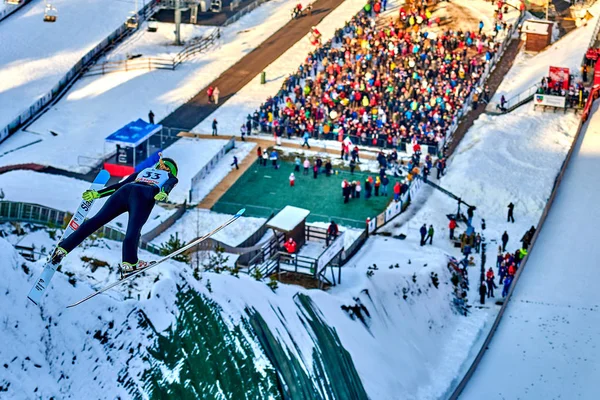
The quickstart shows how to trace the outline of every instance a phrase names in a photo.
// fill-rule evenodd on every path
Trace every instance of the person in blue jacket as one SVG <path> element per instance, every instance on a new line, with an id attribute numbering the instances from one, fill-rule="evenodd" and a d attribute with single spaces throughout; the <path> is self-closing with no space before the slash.
<path id="1" fill-rule="evenodd" d="M 53 265 L 58 265 L 66 255 L 79 245 L 85 239 L 107 223 L 125 212 L 129 213 L 126 235 L 123 241 L 121 272 L 123 276 L 133 273 L 137 269 L 145 267 L 148 263 L 138 259 L 137 250 L 140 238 L 141 229 L 148 219 L 156 201 L 167 201 L 168 195 L 178 182 L 177 177 L 178 170 L 175 161 L 161 156 L 159 162 L 154 166 L 132 174 L 123 181 L 98 191 L 92 190 L 86 190 L 82 196 L 83 200 L 88 201 L 111 196 L 96 215 L 82 223 L 73 233 L 59 243 L 51 259 Z"/>
<path id="2" fill-rule="evenodd" d="M 420 244 L 422 247 L 425 243 L 425 238 L 427 234 L 428 230 L 427 229 L 426 224 L 423 224 L 421 228 L 420 229 L 420 233 L 421 237 Z"/>
<path id="3" fill-rule="evenodd" d="M 303 137 L 304 143 L 303 141 L 302 147 L 306 146 L 305 145 L 310 149 L 310 145 L 309 145 L 308 141 L 310 137 L 310 133 L 309 135 L 308 131 L 305 131 Z"/>

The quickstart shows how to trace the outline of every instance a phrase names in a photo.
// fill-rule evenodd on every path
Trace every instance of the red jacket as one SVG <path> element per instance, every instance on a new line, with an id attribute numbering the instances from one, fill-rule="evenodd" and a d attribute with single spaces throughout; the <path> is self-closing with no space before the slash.
<path id="1" fill-rule="evenodd" d="M 510 276 L 514 276 L 516 272 L 516 270 L 514 264 L 511 264 L 508 269 L 508 275 Z"/>
<path id="2" fill-rule="evenodd" d="M 293 239 L 290 241 L 285 242 L 284 246 L 287 252 L 291 254 L 296 252 L 297 248 L 297 244 L 296 243 Z"/>
<path id="3" fill-rule="evenodd" d="M 399 182 L 395 182 L 397 183 L 394 186 L 394 193 L 399 195 L 401 190 L 401 186 Z"/>
<path id="4" fill-rule="evenodd" d="M 450 220 L 449 224 L 449 228 L 451 229 L 455 229 L 457 226 L 457 224 L 455 220 L 453 219 L 451 220 Z"/>
<path id="5" fill-rule="evenodd" d="M 494 279 L 494 273 L 491 269 L 489 270 L 488 270 L 486 274 L 486 277 L 488 280 L 493 279 Z"/>

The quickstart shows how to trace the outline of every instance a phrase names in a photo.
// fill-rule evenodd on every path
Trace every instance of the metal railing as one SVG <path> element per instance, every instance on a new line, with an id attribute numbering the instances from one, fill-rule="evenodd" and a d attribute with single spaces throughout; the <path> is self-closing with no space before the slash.
<path id="1" fill-rule="evenodd" d="M 540 86 L 539 84 L 535 84 L 523 92 L 507 100 L 504 107 L 507 110 L 502 112 L 509 112 L 521 105 L 533 99 L 533 97 L 537 92 Z"/>
<path id="2" fill-rule="evenodd" d="M 96 64 L 92 66 L 85 72 L 84 76 L 91 76 L 102 75 L 115 72 L 143 70 L 154 70 L 158 69 L 173 70 L 175 69 L 175 65 L 174 60 L 159 58 L 135 58 L 116 61 L 108 61 Z"/>
<path id="3" fill-rule="evenodd" d="M 24 222 L 28 222 L 47 225 L 51 226 L 60 227 L 64 224 L 67 213 L 62 211 L 36 204 L 20 202 L 4 201 L 0 201 L 0 222 L 15 221 Z"/>
<path id="4" fill-rule="evenodd" d="M 172 58 L 148 57 L 143 57 L 97 63 L 89 67 L 83 76 L 91 76 L 102 75 L 115 72 L 123 72 L 139 70 L 155 70 L 159 69 L 166 70 L 174 70 L 185 61 L 197 54 L 205 51 L 210 48 L 217 42 L 221 35 L 220 28 L 216 28 L 210 35 L 198 39 L 191 42 Z"/>

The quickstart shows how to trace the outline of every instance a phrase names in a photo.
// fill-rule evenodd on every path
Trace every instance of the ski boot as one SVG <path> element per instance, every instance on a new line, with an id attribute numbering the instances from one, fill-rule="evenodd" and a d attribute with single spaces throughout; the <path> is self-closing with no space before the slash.
<path id="1" fill-rule="evenodd" d="M 54 252 L 51 256 L 50 260 L 51 264 L 55 265 L 59 265 L 63 259 L 68 253 L 66 250 L 61 247 L 57 246 Z"/>
<path id="2" fill-rule="evenodd" d="M 126 262 L 122 262 L 120 266 L 121 278 L 122 279 L 124 279 L 141 269 L 145 268 L 150 265 L 155 263 L 154 261 L 150 263 L 142 260 L 138 260 L 138 262 L 134 264 Z"/>

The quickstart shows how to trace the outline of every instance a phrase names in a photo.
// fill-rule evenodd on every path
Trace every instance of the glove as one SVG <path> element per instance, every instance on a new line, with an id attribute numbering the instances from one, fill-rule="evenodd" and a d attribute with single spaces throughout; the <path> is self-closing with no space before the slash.
<path id="1" fill-rule="evenodd" d="M 168 194 L 165 192 L 161 190 L 159 193 L 154 196 L 154 199 L 157 201 L 161 202 L 167 201 L 168 197 Z"/>
<path id="2" fill-rule="evenodd" d="M 86 190 L 82 195 L 82 199 L 86 201 L 91 201 L 100 198 L 100 194 L 97 191 L 93 190 Z"/>

